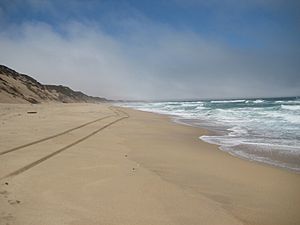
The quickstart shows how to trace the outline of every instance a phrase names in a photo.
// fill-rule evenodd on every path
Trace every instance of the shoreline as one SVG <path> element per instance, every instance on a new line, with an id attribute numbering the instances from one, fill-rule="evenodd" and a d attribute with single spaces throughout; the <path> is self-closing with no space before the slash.
<path id="1" fill-rule="evenodd" d="M 48 137 L 52 138 L 0 157 L 0 170 L 1 176 L 61 149 L 65 150 L 17 175 L 0 181 L 0 224 L 23 225 L 56 224 L 78 225 L 82 224 L 129 225 L 135 224 L 140 225 L 154 224 L 159 225 L 177 225 L 212 224 L 233 225 L 237 224 L 266 225 L 299 224 L 300 220 L 299 212 L 300 206 L 300 175 L 280 169 L 240 159 L 218 149 L 216 145 L 209 144 L 198 139 L 200 135 L 207 134 L 208 130 L 174 123 L 168 116 L 121 107 L 110 107 L 110 104 L 44 104 L 40 105 L 13 105 L 0 107 L 1 114 L 0 121 L 0 152 L 11 148 Z M 36 111 L 36 114 L 27 114 L 28 111 Z M 77 142 L 88 135 L 87 139 Z M 71 143 L 77 143 L 67 148 Z"/>
<path id="2" fill-rule="evenodd" d="M 190 119 L 181 118 L 178 116 L 156 112 L 145 111 L 136 109 L 130 107 L 116 106 L 118 107 L 146 113 L 154 114 L 155 115 L 159 115 L 163 117 L 166 117 L 166 119 L 175 124 L 191 127 L 198 129 L 202 133 L 198 138 L 199 141 L 205 143 L 209 144 L 216 147 L 217 150 L 222 152 L 228 154 L 233 157 L 241 160 L 246 161 L 260 165 L 267 166 L 271 167 L 272 168 L 278 169 L 295 174 L 300 175 L 300 171 L 279 165 L 253 159 L 252 159 L 238 155 L 232 152 L 228 151 L 222 149 L 222 145 L 203 140 L 202 137 L 205 136 L 213 136 L 222 134 L 217 131 L 213 130 L 206 127 L 202 127 L 201 125 L 196 125 L 185 122 L 180 121 L 183 120 L 188 120 Z"/>
<path id="3" fill-rule="evenodd" d="M 190 124 L 187 122 L 183 122 L 179 120 L 188 120 L 190 119 L 181 118 L 177 116 L 178 117 L 175 117 L 171 115 L 166 115 L 169 117 L 171 121 L 175 123 L 187 126 L 189 126 L 201 129 L 207 131 L 207 133 L 198 137 L 200 141 L 201 141 L 217 146 L 220 151 L 224 152 L 240 159 L 252 162 L 269 166 L 276 168 L 282 169 L 286 171 L 288 171 L 292 173 L 300 174 L 300 169 L 298 168 L 291 168 L 285 165 L 281 165 L 281 162 L 267 161 L 266 159 L 260 160 L 256 158 L 257 159 L 252 159 L 248 157 L 240 155 L 234 152 L 235 151 L 230 151 L 230 147 L 229 149 L 227 146 L 228 150 L 222 149 L 226 147 L 219 144 L 204 140 L 203 136 L 204 137 L 210 137 L 222 135 L 222 132 L 219 132 L 209 128 L 208 127 L 204 127 L 200 125 L 196 125 Z M 165 115 L 167 114 L 164 114 L 156 113 L 161 115 Z M 157 112 L 152 112 L 155 113 Z M 236 146 L 231 146 L 234 147 Z"/>
<path id="4" fill-rule="evenodd" d="M 292 167 L 285 162 L 274 159 L 268 158 L 269 157 L 264 157 L 262 153 L 256 155 L 250 156 L 244 156 L 248 153 L 237 151 L 236 153 L 233 149 L 235 148 L 245 150 L 247 150 L 246 146 L 242 147 L 243 144 L 234 145 L 230 146 L 223 145 L 209 140 L 205 140 L 205 137 L 211 138 L 215 137 L 224 136 L 229 136 L 224 130 L 214 130 L 214 128 L 204 125 L 200 123 L 194 124 L 188 121 L 193 121 L 200 122 L 196 119 L 189 119 L 178 116 L 180 115 L 175 115 L 159 112 L 155 112 L 144 110 L 136 109 L 131 107 L 123 106 L 118 107 L 128 108 L 139 111 L 144 112 L 152 113 L 168 117 L 171 121 L 177 124 L 193 127 L 206 130 L 206 134 L 198 137 L 199 140 L 213 145 L 218 146 L 219 150 L 233 156 L 245 161 L 255 162 L 259 164 L 267 165 L 273 167 L 282 169 L 293 173 L 300 174 L 300 167 Z M 270 146 L 267 144 L 259 144 L 262 146 Z M 246 143 L 251 146 L 255 144 Z M 278 156 L 279 159 L 285 155 Z M 205 119 L 200 121 L 205 122 Z M 280 153 L 274 152 L 278 155 Z M 256 151 L 254 148 L 251 150 Z"/>

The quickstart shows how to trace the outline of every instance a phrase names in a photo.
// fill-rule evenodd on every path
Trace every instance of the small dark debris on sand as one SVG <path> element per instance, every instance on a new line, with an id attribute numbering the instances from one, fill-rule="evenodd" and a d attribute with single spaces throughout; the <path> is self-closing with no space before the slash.
<path id="1" fill-rule="evenodd" d="M 38 112 L 34 111 L 29 111 L 26 113 L 31 114 L 36 114 Z"/>

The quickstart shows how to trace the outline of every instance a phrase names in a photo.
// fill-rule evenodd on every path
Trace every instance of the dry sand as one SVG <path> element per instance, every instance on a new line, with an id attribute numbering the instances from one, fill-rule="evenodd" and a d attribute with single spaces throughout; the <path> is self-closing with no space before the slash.
<path id="1" fill-rule="evenodd" d="M 198 137 L 207 131 L 196 128 L 175 124 L 164 116 L 127 109 L 115 109 L 108 105 L 78 104 L 58 104 L 26 105 L 0 104 L 0 184 L 0 225 L 60 225 L 64 224 L 77 225 L 170 225 L 209 224 L 213 225 L 256 224 L 284 225 L 300 224 L 300 175 L 280 169 L 239 159 L 221 151 L 215 146 L 200 141 Z"/>

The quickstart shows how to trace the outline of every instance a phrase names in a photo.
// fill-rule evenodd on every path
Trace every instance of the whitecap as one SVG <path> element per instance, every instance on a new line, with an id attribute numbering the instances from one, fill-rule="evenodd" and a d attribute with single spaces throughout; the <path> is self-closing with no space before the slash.
<path id="1" fill-rule="evenodd" d="M 209 102 L 213 103 L 242 103 L 246 101 L 247 100 L 214 100 Z"/>
<path id="2" fill-rule="evenodd" d="M 300 110 L 300 105 L 281 105 L 282 110 L 283 109 L 292 110 L 296 110 L 296 111 Z"/>
<path id="3" fill-rule="evenodd" d="M 263 100 L 260 99 L 253 101 L 253 103 L 263 103 L 265 101 Z"/>

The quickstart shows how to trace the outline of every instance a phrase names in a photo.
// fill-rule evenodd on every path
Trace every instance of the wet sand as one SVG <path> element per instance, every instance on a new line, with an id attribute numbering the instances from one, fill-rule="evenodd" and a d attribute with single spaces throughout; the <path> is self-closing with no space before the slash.
<path id="1" fill-rule="evenodd" d="M 129 109 L 112 107 L 105 104 L 46 104 L 38 105 L 16 104 L 0 104 L 0 224 L 38 225 L 43 224 L 59 225 L 63 224 L 78 225 L 87 224 L 154 225 L 224 224 L 300 224 L 300 175 L 289 171 L 239 159 L 217 149 L 217 146 L 203 142 L 197 138 L 208 132 L 205 130 L 173 123 L 168 117 L 151 113 L 141 112 Z"/>

